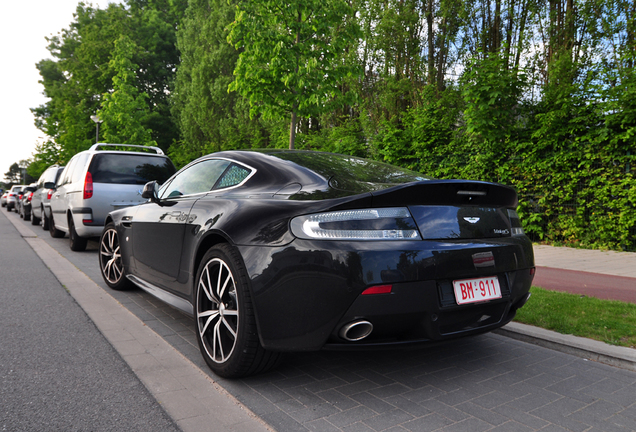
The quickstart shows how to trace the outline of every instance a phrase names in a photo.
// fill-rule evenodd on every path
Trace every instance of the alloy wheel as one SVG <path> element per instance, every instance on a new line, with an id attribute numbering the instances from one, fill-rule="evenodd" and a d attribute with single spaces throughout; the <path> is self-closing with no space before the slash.
<path id="1" fill-rule="evenodd" d="M 239 328 L 239 307 L 234 278 L 228 264 L 219 258 L 214 258 L 208 261 L 200 275 L 198 282 L 197 297 L 197 325 L 200 339 L 209 358 L 216 363 L 220 364 L 225 363 L 232 354 L 236 345 Z"/>
<path id="2" fill-rule="evenodd" d="M 123 275 L 123 265 L 121 257 L 120 248 L 117 232 L 114 228 L 105 231 L 100 242 L 100 262 L 103 276 L 105 280 L 111 284 L 116 285 L 121 279 Z"/>

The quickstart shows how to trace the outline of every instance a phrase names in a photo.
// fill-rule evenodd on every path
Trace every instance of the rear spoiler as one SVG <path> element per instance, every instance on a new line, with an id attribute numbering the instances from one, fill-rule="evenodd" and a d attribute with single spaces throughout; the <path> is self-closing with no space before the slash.
<path id="1" fill-rule="evenodd" d="M 372 206 L 379 207 L 413 205 L 439 205 L 462 206 L 483 206 L 516 208 L 518 204 L 518 198 L 515 190 L 510 187 L 495 183 L 465 180 L 430 180 L 405 184 L 378 191 L 371 192 L 372 197 Z"/>

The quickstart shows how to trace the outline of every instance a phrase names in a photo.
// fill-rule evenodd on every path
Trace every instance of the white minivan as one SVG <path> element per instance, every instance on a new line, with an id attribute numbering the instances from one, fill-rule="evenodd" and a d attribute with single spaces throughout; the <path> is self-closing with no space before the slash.
<path id="1" fill-rule="evenodd" d="M 157 147 L 122 144 L 95 144 L 88 150 L 76 154 L 68 163 L 58 180 L 50 201 L 51 217 L 49 221 L 49 230 L 52 237 L 62 238 L 68 232 L 72 251 L 81 251 L 86 249 L 88 239 L 92 237 L 100 237 L 107 214 L 114 210 L 142 203 L 148 201 L 141 196 L 143 187 L 147 182 L 154 180 L 161 184 L 177 171 L 171 160 Z"/>

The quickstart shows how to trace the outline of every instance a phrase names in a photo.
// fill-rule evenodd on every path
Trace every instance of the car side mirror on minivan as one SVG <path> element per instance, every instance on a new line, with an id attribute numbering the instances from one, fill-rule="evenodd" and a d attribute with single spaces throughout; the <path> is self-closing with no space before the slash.
<path id="1" fill-rule="evenodd" d="M 150 181 L 144 185 L 142 193 L 142 198 L 148 199 L 153 202 L 158 203 L 159 201 L 157 194 L 158 190 L 158 186 L 156 181 Z"/>

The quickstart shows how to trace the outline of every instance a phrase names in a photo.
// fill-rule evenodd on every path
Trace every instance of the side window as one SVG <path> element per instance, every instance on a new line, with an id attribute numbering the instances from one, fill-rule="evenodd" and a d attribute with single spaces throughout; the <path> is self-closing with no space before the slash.
<path id="1" fill-rule="evenodd" d="M 165 185 L 159 193 L 161 199 L 208 192 L 212 189 L 231 162 L 226 160 L 214 159 L 208 159 L 200 162 L 189 167 L 175 176 L 171 182 Z"/>
<path id="2" fill-rule="evenodd" d="M 244 167 L 239 165 L 234 164 L 230 166 L 219 180 L 215 188 L 216 189 L 224 188 L 238 185 L 239 184 L 248 177 L 251 171 Z"/>
<path id="3" fill-rule="evenodd" d="M 48 176 L 47 174 L 51 171 L 51 168 L 49 168 L 42 174 L 38 180 L 37 187 L 38 189 L 43 188 L 44 183 L 45 183 Z"/>
<path id="4" fill-rule="evenodd" d="M 77 160 L 73 168 L 71 176 L 71 182 L 75 183 L 84 181 L 84 173 L 87 165 L 87 161 L 91 154 L 89 153 L 83 153 L 78 155 Z"/>
<path id="5" fill-rule="evenodd" d="M 77 156 L 74 156 L 64 170 L 57 184 L 59 186 L 64 185 L 70 183 L 70 178 L 72 170 L 77 160 Z"/>

